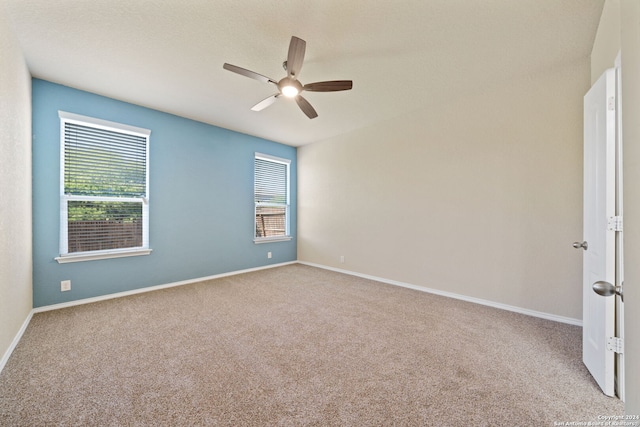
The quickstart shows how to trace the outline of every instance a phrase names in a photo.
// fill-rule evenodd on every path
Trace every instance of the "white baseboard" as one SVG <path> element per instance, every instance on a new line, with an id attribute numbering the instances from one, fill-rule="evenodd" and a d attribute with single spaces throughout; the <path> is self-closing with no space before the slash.
<path id="1" fill-rule="evenodd" d="M 292 261 L 281 263 L 258 267 L 224 273 L 165 284 L 153 286 L 127 291 L 73 301 L 34 308 L 32 312 L 36 313 L 60 309 L 80 305 L 86 304 L 143 293 L 179 286 L 236 275 L 293 264 L 297 263 L 297 261 Z"/>
<path id="2" fill-rule="evenodd" d="M 3 356 L 0 360 L 0 373 L 1 373 L 10 357 L 12 353 L 18 344 L 29 324 L 32 318 L 34 312 L 31 310 L 22 325 L 20 329 L 14 338 L 8 349 L 5 352 Z"/>
<path id="3" fill-rule="evenodd" d="M 324 269 L 355 276 L 384 283 L 407 288 L 438 295 L 492 307 L 504 310 L 541 318 L 557 322 L 579 326 L 582 326 L 582 320 L 547 313 L 499 303 L 491 301 L 444 291 L 378 277 L 323 265 L 302 261 L 298 261 L 298 263 L 310 266 Z"/>

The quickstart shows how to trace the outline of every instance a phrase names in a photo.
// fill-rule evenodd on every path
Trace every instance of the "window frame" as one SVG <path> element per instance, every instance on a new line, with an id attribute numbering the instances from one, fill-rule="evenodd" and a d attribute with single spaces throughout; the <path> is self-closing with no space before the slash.
<path id="1" fill-rule="evenodd" d="M 253 192 L 254 202 L 253 229 L 254 243 L 257 244 L 292 240 L 290 228 L 290 185 L 291 187 L 290 174 L 291 160 L 262 153 L 255 152 L 254 157 L 254 188 Z M 286 166 L 286 200 L 284 204 L 272 203 L 260 203 L 256 201 L 256 169 L 255 165 L 257 159 L 282 164 Z M 257 236 L 257 210 L 259 206 L 266 207 L 285 207 L 285 235 L 278 236 L 260 237 Z"/>
<path id="2" fill-rule="evenodd" d="M 149 174 L 150 130 L 72 113 L 62 111 L 58 111 L 60 122 L 60 181 L 59 185 L 60 205 L 60 231 L 59 256 L 54 259 L 59 263 L 65 263 L 134 256 L 149 255 L 152 251 L 149 246 Z M 145 195 L 140 197 L 94 196 L 65 194 L 65 123 L 76 124 L 92 128 L 144 137 L 146 141 L 145 172 Z M 126 202 L 141 203 L 142 209 L 142 246 L 133 247 L 68 253 L 68 204 L 72 201 L 117 202 Z"/>

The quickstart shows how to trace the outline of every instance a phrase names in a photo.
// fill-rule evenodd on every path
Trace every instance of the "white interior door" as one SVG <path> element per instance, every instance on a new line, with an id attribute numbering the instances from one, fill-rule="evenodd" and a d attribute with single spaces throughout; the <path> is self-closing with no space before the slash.
<path id="1" fill-rule="evenodd" d="M 616 199 L 616 74 L 613 68 L 604 73 L 585 96 L 584 101 L 584 185 L 583 230 L 586 249 L 583 253 L 583 361 L 605 394 L 611 396 L 615 395 L 615 353 L 607 348 L 607 341 L 615 335 L 615 298 L 599 296 L 591 288 L 596 281 L 615 283 L 616 273 L 615 257 L 616 233 L 609 224 L 609 219 L 615 217 Z"/>

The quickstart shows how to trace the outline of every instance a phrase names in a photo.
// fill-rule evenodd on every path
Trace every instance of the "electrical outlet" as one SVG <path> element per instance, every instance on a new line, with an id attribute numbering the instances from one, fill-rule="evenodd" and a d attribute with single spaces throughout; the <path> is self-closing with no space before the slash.
<path id="1" fill-rule="evenodd" d="M 267 254 L 267 258 L 270 259 L 272 258 L 272 252 L 268 252 Z"/>
<path id="2" fill-rule="evenodd" d="M 342 255 L 340 257 L 340 263 L 344 263 L 345 261 L 345 257 L 346 256 Z"/>
<path id="3" fill-rule="evenodd" d="M 65 281 L 61 281 L 61 290 L 62 292 L 71 290 L 71 281 L 69 280 L 63 280 Z"/>

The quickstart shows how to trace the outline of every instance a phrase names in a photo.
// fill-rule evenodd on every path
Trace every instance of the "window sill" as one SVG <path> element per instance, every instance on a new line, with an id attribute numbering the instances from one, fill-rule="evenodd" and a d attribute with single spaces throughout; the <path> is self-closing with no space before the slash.
<path id="1" fill-rule="evenodd" d="M 111 251 L 95 253 L 97 252 L 86 252 L 61 256 L 54 258 L 59 264 L 77 262 L 98 260 L 105 259 L 127 257 L 148 255 L 153 251 L 150 249 L 134 249 L 132 250 Z"/>
<path id="2" fill-rule="evenodd" d="M 277 237 L 256 238 L 254 240 L 255 245 L 256 244 L 268 243 L 284 241 L 288 241 L 292 240 L 292 236 L 279 236 Z"/>

